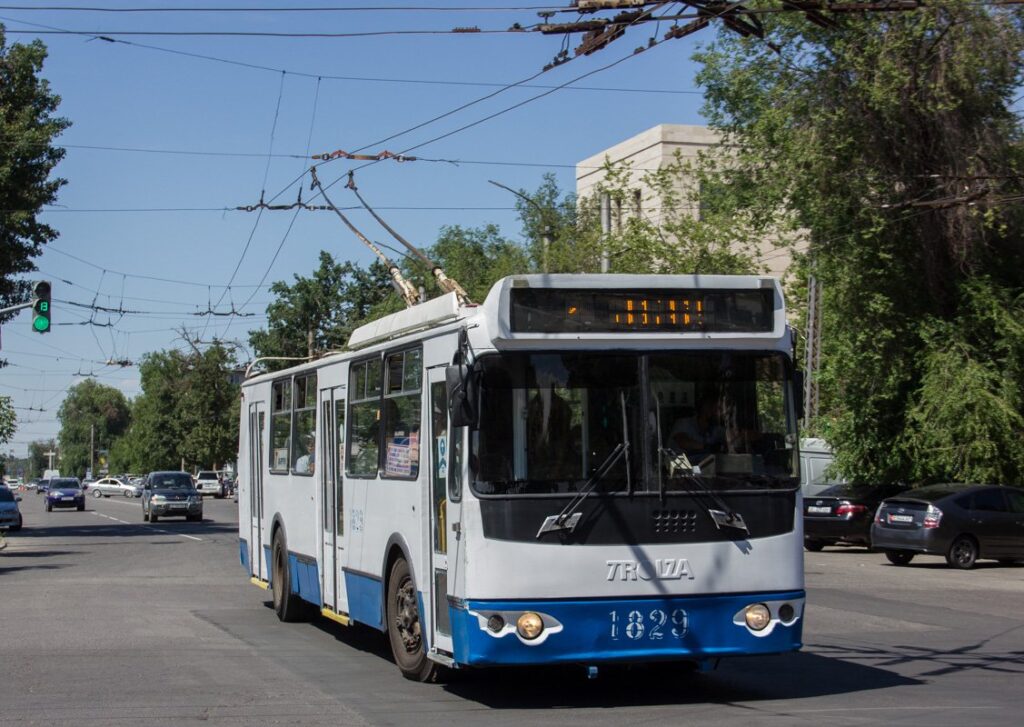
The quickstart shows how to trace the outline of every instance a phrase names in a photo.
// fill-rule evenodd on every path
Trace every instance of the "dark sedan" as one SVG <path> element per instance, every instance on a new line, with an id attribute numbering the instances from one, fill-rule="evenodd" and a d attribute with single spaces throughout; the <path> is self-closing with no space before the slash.
<path id="1" fill-rule="evenodd" d="M 203 505 L 202 494 L 196 490 L 191 476 L 186 472 L 168 471 L 149 473 L 143 485 L 142 504 L 144 521 L 157 522 L 160 517 L 175 516 L 183 516 L 190 521 L 203 521 Z"/>
<path id="2" fill-rule="evenodd" d="M 807 550 L 817 552 L 826 546 L 839 544 L 871 546 L 871 528 L 875 512 L 883 499 L 896 495 L 906 488 L 896 485 L 875 486 L 863 484 L 845 483 L 832 486 L 811 497 L 804 497 L 804 545 Z"/>
<path id="3" fill-rule="evenodd" d="M 45 497 L 45 508 L 48 513 L 55 508 L 75 508 L 80 511 L 85 510 L 85 495 L 81 484 L 77 478 L 54 478 L 49 481 Z"/>
<path id="4" fill-rule="evenodd" d="M 1016 488 L 988 485 L 943 484 L 912 490 L 884 501 L 879 508 L 872 527 L 872 541 L 875 548 L 885 551 L 888 559 L 896 565 L 907 565 L 917 553 L 943 555 L 951 568 L 971 569 L 978 559 L 994 559 L 1006 565 L 1024 558 L 1024 491 Z"/>

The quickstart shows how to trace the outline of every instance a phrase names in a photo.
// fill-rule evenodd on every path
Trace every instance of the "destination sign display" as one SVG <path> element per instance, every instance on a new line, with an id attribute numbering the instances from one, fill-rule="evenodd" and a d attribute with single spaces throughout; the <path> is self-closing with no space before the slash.
<path id="1" fill-rule="evenodd" d="M 510 291 L 510 322 L 512 331 L 523 333 L 738 332 L 763 333 L 773 330 L 773 289 L 711 290 L 603 290 L 515 288 Z"/>

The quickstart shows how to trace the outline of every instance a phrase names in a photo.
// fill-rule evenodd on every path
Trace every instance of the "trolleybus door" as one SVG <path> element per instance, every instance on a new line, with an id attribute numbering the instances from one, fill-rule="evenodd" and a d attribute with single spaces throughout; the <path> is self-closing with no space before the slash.
<path id="1" fill-rule="evenodd" d="M 320 392 L 320 416 L 322 437 L 320 444 L 320 458 L 317 467 L 319 475 L 319 510 L 321 561 L 321 591 L 323 595 L 323 603 L 336 611 L 345 611 L 347 607 L 340 570 L 344 563 L 343 539 L 344 535 L 343 478 L 342 460 L 344 449 L 344 386 Z"/>
<path id="2" fill-rule="evenodd" d="M 263 481 L 264 462 L 263 437 L 266 416 L 264 405 L 261 401 L 250 405 L 249 410 L 248 440 L 249 444 L 249 460 L 250 548 L 250 563 L 255 576 L 264 580 L 268 580 L 269 572 L 265 572 L 264 565 L 263 532 L 263 504 L 264 500 Z"/>
<path id="3" fill-rule="evenodd" d="M 432 651 L 441 650 L 451 654 L 453 650 L 448 603 L 448 599 L 453 583 L 449 578 L 449 553 L 455 555 L 458 523 L 460 515 L 458 501 L 452 502 L 447 485 L 452 466 L 451 457 L 451 444 L 444 367 L 428 369 L 430 425 L 430 462 L 429 495 L 430 499 L 431 605 L 431 634 L 430 645 Z"/>

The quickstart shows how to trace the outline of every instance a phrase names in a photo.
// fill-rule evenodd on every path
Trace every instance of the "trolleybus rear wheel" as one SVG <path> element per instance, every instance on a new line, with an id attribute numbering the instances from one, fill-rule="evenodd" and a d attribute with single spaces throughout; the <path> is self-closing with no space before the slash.
<path id="1" fill-rule="evenodd" d="M 440 666 L 428 659 L 424 643 L 416 588 L 407 561 L 403 558 L 399 558 L 393 564 L 388 582 L 386 615 L 388 636 L 395 662 L 404 676 L 412 680 L 426 682 L 437 681 L 440 673 Z"/>
<path id="2" fill-rule="evenodd" d="M 298 595 L 292 592 L 290 587 L 291 581 L 286 543 L 280 531 L 274 537 L 272 551 L 272 571 L 271 586 L 274 609 L 279 619 L 284 622 L 293 622 L 302 620 L 308 615 L 308 610 Z"/>

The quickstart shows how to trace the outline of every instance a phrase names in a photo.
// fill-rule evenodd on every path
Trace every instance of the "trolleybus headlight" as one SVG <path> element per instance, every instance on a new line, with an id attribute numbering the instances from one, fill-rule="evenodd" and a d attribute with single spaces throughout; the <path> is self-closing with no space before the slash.
<path id="1" fill-rule="evenodd" d="M 745 609 L 744 617 L 747 626 L 755 631 L 760 631 L 764 629 L 769 625 L 770 619 L 770 612 L 766 605 L 762 604 L 754 604 Z"/>
<path id="2" fill-rule="evenodd" d="M 494 614 L 489 617 L 487 621 L 487 628 L 494 633 L 500 632 L 505 626 L 505 620 L 500 614 Z"/>
<path id="3" fill-rule="evenodd" d="M 536 638 L 543 632 L 544 626 L 543 621 L 537 613 L 531 612 L 524 612 L 517 620 L 517 631 L 519 635 L 528 640 L 532 640 Z"/>

